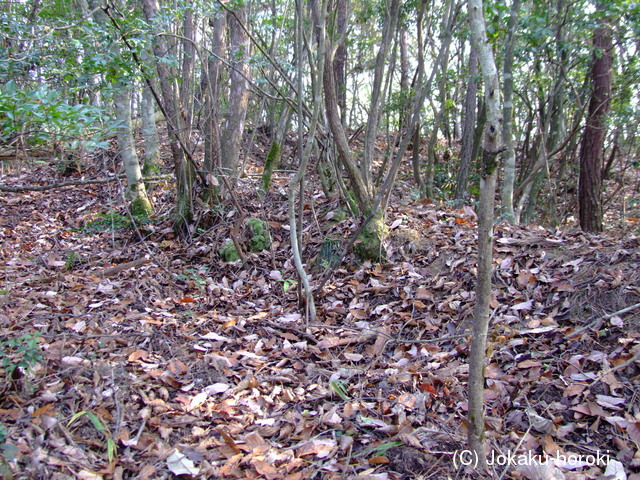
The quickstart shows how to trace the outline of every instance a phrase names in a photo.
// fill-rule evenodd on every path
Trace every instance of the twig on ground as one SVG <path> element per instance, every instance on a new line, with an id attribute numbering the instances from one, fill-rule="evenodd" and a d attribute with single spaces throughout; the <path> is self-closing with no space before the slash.
<path id="1" fill-rule="evenodd" d="M 22 185 L 14 186 L 0 185 L 0 191 L 19 193 L 31 191 L 45 191 L 57 189 L 69 186 L 78 186 L 100 184 L 104 184 L 120 180 L 126 177 L 119 175 L 110 178 L 96 179 L 75 180 L 45 185 Z M 162 180 L 171 179 L 173 175 L 162 175 L 158 176 L 155 176 L 143 178 L 145 182 L 157 181 Z"/>
<path id="2" fill-rule="evenodd" d="M 585 326 L 571 333 L 567 337 L 568 340 L 583 333 L 588 330 L 592 329 L 596 329 L 600 328 L 605 321 L 615 316 L 621 315 L 627 313 L 636 309 L 640 307 L 640 302 L 612 313 L 604 315 Z"/>

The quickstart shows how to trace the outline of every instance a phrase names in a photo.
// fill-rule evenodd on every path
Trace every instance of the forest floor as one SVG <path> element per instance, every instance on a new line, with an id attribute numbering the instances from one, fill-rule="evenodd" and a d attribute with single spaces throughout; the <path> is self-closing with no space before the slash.
<path id="1" fill-rule="evenodd" d="M 20 479 L 162 479 L 169 478 L 294 480 L 468 478 L 477 477 L 466 451 L 467 363 L 475 288 L 476 217 L 471 207 L 456 209 L 412 198 L 409 184 L 400 181 L 389 212 L 388 263 L 376 265 L 348 260 L 336 270 L 317 297 L 318 319 L 308 325 L 299 306 L 286 212 L 288 175 L 275 175 L 271 193 L 263 203 L 255 197 L 256 175 L 240 180 L 239 197 L 248 212 L 269 222 L 273 243 L 269 251 L 249 255 L 246 264 L 222 262 L 217 250 L 236 220 L 228 211 L 221 211 L 212 225 L 203 218 L 189 240 L 177 238 L 171 228 L 172 184 L 159 181 L 152 192 L 158 215 L 148 224 L 134 227 L 123 206 L 119 182 L 65 187 L 46 191 L 0 192 L 0 237 L 2 257 L 0 296 L 0 426 L 2 476 Z M 573 226 L 553 230 L 496 224 L 489 360 L 486 371 L 487 443 L 493 451 L 492 474 L 495 478 L 563 479 L 640 478 L 640 241 L 637 218 L 629 218 L 624 229 L 610 227 L 605 235 L 585 235 Z M 356 228 L 335 199 L 328 199 L 310 183 L 305 204 L 304 255 L 316 286 L 324 270 L 317 256 L 327 238 L 346 239 Z M 82 178 L 104 178 L 104 159 L 94 158 L 69 177 L 62 178 L 54 160 L 12 166 L 3 173 L 2 186 L 42 185 Z M 550 463 L 535 466 L 531 460 L 545 456 Z"/>

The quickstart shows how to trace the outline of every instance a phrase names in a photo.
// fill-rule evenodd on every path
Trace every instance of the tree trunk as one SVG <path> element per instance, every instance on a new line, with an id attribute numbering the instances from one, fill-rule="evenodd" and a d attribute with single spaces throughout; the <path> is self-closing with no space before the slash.
<path id="1" fill-rule="evenodd" d="M 434 193 L 435 171 L 438 161 L 436 146 L 438 138 L 438 132 L 445 123 L 447 91 L 446 85 L 447 79 L 447 73 L 449 61 L 449 44 L 447 43 L 441 66 L 441 74 L 438 85 L 439 97 L 439 106 L 434 119 L 433 127 L 428 144 L 428 159 L 425 186 L 425 194 L 427 198 L 434 198 L 435 192 Z"/>
<path id="2" fill-rule="evenodd" d="M 410 101 L 409 67 L 408 49 L 406 29 L 402 28 L 399 33 L 400 55 L 400 81 L 401 105 L 398 113 L 399 119 L 400 133 L 410 121 Z"/>
<path id="3" fill-rule="evenodd" d="M 381 260 L 385 257 L 382 248 L 382 242 L 385 236 L 386 232 L 382 210 L 378 209 L 378 212 L 373 212 L 375 205 L 374 196 L 372 191 L 373 185 L 367 182 L 363 172 L 358 168 L 353 156 L 340 118 L 334 71 L 334 60 L 336 45 L 332 45 L 327 36 L 327 27 L 321 33 L 326 39 L 323 71 L 324 102 L 330 130 L 334 141 L 340 162 L 344 168 L 350 181 L 351 187 L 360 215 L 364 216 L 373 215 L 372 219 L 360 234 L 361 241 L 356 245 L 356 251 L 361 258 Z"/>
<path id="4" fill-rule="evenodd" d="M 250 73 L 248 62 L 249 56 L 249 38 L 244 28 L 247 17 L 247 6 L 236 8 L 233 13 L 228 15 L 229 32 L 231 56 L 230 82 L 231 86 L 229 98 L 229 108 L 221 139 L 221 157 L 224 174 L 228 175 L 233 179 L 237 178 L 239 171 L 239 163 L 249 98 L 248 80 Z"/>
<path id="5" fill-rule="evenodd" d="M 131 202 L 131 212 L 135 215 L 147 216 L 153 213 L 153 209 L 147 194 L 138 157 L 136 153 L 132 127 L 131 108 L 132 85 L 126 75 L 119 75 L 115 67 L 111 65 L 116 84 L 113 92 L 114 110 L 119 126 L 117 132 L 118 151 L 122 159 L 127 180 L 126 198 Z M 93 16 L 96 22 L 106 28 L 109 24 L 109 20 L 105 12 L 98 8 L 97 1 L 91 1 L 90 6 L 94 9 Z M 121 54 L 117 44 L 113 43 L 109 50 L 115 63 Z"/>
<path id="6" fill-rule="evenodd" d="M 205 96 L 205 111 L 204 124 L 205 148 L 204 157 L 205 171 L 209 173 L 213 172 L 215 168 L 221 168 L 220 158 L 221 142 L 220 144 L 219 115 L 220 69 L 221 59 L 224 55 L 224 42 L 226 26 L 226 14 L 219 12 L 213 19 L 209 19 L 209 25 L 212 30 L 211 48 L 212 54 L 208 60 L 206 72 L 204 76 L 203 88 Z"/>
<path id="7" fill-rule="evenodd" d="M 324 72 L 323 79 L 325 107 L 329 125 L 340 161 L 344 168 L 351 183 L 357 205 L 361 213 L 366 215 L 373 204 L 372 199 L 364 179 L 355 162 L 340 118 L 336 88 L 333 67 L 333 60 L 336 48 L 327 47 L 325 53 Z"/>
<path id="8" fill-rule="evenodd" d="M 179 99 L 180 117 L 182 121 L 181 128 L 181 135 L 191 144 L 190 140 L 192 128 L 193 106 L 193 100 L 194 96 L 193 87 L 193 76 L 194 64 L 196 56 L 194 16 L 192 8 L 186 8 L 184 12 L 182 39 L 182 60 L 181 81 L 179 87 Z"/>
<path id="9" fill-rule="evenodd" d="M 414 129 L 412 140 L 412 161 L 413 173 L 415 181 L 421 196 L 424 195 L 424 182 L 422 178 L 421 171 L 420 141 L 420 125 L 418 124 Z"/>
<path id="10" fill-rule="evenodd" d="M 457 177 L 455 199 L 461 203 L 467 195 L 468 182 L 472 159 L 474 135 L 474 130 L 476 125 L 477 113 L 477 99 L 478 81 L 477 77 L 478 73 L 478 57 L 477 52 L 472 46 L 469 57 L 469 69 L 467 89 L 465 99 L 464 116 L 462 132 L 462 143 L 460 163 Z"/>
<path id="11" fill-rule="evenodd" d="M 160 140 L 156 124 L 155 101 L 152 91 L 147 83 L 143 82 L 142 100 L 140 105 L 141 125 L 141 132 L 145 149 L 145 155 L 143 173 L 147 175 L 159 172 L 160 166 Z M 150 54 L 143 50 L 142 59 L 146 66 L 150 64 L 149 60 Z"/>
<path id="12" fill-rule="evenodd" d="M 486 453 L 484 446 L 484 374 L 486 359 L 486 347 L 489 319 L 489 308 L 492 284 L 491 280 L 493 253 L 492 231 L 494 216 L 494 200 L 498 167 L 498 155 L 502 149 L 502 117 L 499 80 L 493 52 L 487 38 L 482 0 L 469 0 L 468 5 L 472 44 L 477 49 L 479 62 L 482 71 L 487 118 L 484 134 L 480 191 L 480 203 L 478 213 L 478 267 L 472 343 L 470 348 L 468 393 L 469 397 L 469 431 L 468 436 L 469 446 L 475 453 L 479 468 L 483 470 L 487 468 Z"/>
<path id="13" fill-rule="evenodd" d="M 601 195 L 602 185 L 602 173 L 603 151 L 606 132 L 606 117 L 609 111 L 612 82 L 612 36 L 610 26 L 602 25 L 595 30 L 593 39 L 594 47 L 593 64 L 591 73 L 592 91 L 587 122 L 583 135 L 580 152 L 579 197 L 579 216 L 581 229 L 586 232 L 601 232 L 603 228 L 603 216 Z"/>
<path id="14" fill-rule="evenodd" d="M 551 118 L 548 138 L 547 151 L 552 152 L 561 141 L 565 138 L 566 132 L 566 118 L 564 108 L 566 93 L 566 69 L 569 64 L 567 40 L 566 24 L 569 13 L 565 0 L 557 0 L 555 12 L 557 28 L 555 41 L 556 45 L 557 63 L 553 92 L 550 101 L 550 110 Z"/>
<path id="15" fill-rule="evenodd" d="M 414 88 L 413 101 L 415 102 L 416 95 L 419 95 L 420 82 L 424 75 L 424 55 L 423 28 L 422 28 L 424 13 L 426 6 L 426 2 L 422 1 L 417 16 L 417 33 L 418 62 L 416 75 L 413 82 Z M 413 172 L 415 181 L 421 196 L 424 195 L 425 186 L 421 171 L 420 141 L 421 135 L 421 127 L 419 118 L 416 118 L 413 128 L 412 139 L 413 148 L 412 159 Z M 408 99 L 406 111 L 406 120 L 405 129 L 412 128 L 412 118 L 411 103 Z"/>
<path id="16" fill-rule="evenodd" d="M 516 167 L 515 144 L 512 131 L 513 119 L 513 61 L 514 53 L 515 33 L 518 21 L 518 17 L 521 4 L 521 0 L 515 0 L 512 4 L 508 24 L 507 37 L 505 41 L 503 72 L 503 86 L 504 94 L 503 117 L 504 121 L 502 134 L 503 134 L 505 144 L 504 177 L 501 195 L 502 199 L 502 208 L 503 214 L 507 221 L 512 223 L 516 223 L 516 217 L 514 211 L 514 197 L 513 193 L 515 182 Z"/>
<path id="17" fill-rule="evenodd" d="M 131 85 L 124 81 L 120 81 L 113 94 L 116 115 L 116 119 L 119 123 L 117 134 L 118 147 L 119 153 L 122 159 L 127 179 L 127 190 L 126 195 L 131 204 L 131 211 L 133 215 L 148 216 L 154 212 L 147 195 L 138 157 L 135 150 L 132 131 L 131 110 Z"/>
<path id="18" fill-rule="evenodd" d="M 258 194 L 261 199 L 264 199 L 269 190 L 271 182 L 273 171 L 280 162 L 282 151 L 284 138 L 291 122 L 291 115 L 293 111 L 289 104 L 284 105 L 284 106 L 272 135 L 271 145 L 265 161 L 264 169 L 262 174 L 260 186 L 258 190 Z"/>
<path id="19" fill-rule="evenodd" d="M 372 178 L 372 166 L 374 149 L 379 125 L 379 121 L 383 102 L 383 80 L 388 73 L 387 64 L 387 55 L 395 33 L 396 26 L 398 21 L 400 8 L 400 0 L 392 0 L 388 13 L 385 18 L 380 46 L 376 56 L 373 83 L 370 103 L 365 131 L 363 158 L 361 169 L 365 185 L 370 194 L 373 185 Z"/>
<path id="20" fill-rule="evenodd" d="M 185 159 L 181 144 L 188 146 L 185 138 L 180 137 L 182 124 L 178 112 L 179 99 L 171 81 L 176 75 L 168 70 L 165 58 L 168 54 L 168 50 L 164 36 L 154 36 L 153 49 L 156 60 L 156 65 L 163 101 L 169 135 L 169 142 L 172 154 L 176 179 L 177 200 L 176 213 L 174 220 L 174 230 L 183 235 L 188 234 L 188 227 L 192 219 L 193 185 L 195 174 L 193 167 Z M 157 0 L 142 0 L 144 14 L 147 22 L 152 23 L 159 11 L 159 6 Z"/>
<path id="21" fill-rule="evenodd" d="M 325 56 L 326 38 L 323 34 L 318 37 L 317 60 L 318 69 L 314 71 L 316 78 L 311 82 L 315 89 L 313 96 L 312 113 L 306 138 L 306 146 L 304 131 L 304 108 L 302 96 L 298 96 L 297 110 L 299 166 L 289 185 L 288 208 L 288 214 L 290 230 L 290 238 L 294 262 L 302 287 L 299 293 L 304 295 L 305 316 L 308 322 L 315 323 L 316 317 L 315 303 L 307 274 L 302 261 L 302 215 L 304 208 L 304 178 L 309 160 L 315 141 L 315 135 L 322 105 L 322 97 L 320 90 L 322 83 L 319 77 L 323 75 Z M 297 68 L 297 91 L 302 92 L 304 71 L 303 64 L 303 12 L 302 3 L 298 2 L 296 10 L 296 46 Z M 295 216 L 295 201 L 299 192 L 300 218 L 299 231 Z M 281 119 L 281 125 L 288 125 L 289 107 L 287 105 Z M 321 18 L 319 28 L 324 31 L 324 19 Z"/>
<path id="22" fill-rule="evenodd" d="M 441 97 L 439 106 L 435 116 L 431 133 L 430 133 L 427 145 L 427 166 L 425 174 L 425 183 L 424 194 L 426 198 L 433 199 L 434 197 L 434 189 L 435 169 L 438 162 L 436 148 L 438 137 L 438 133 L 443 121 L 445 105 L 444 99 Z"/>
<path id="23" fill-rule="evenodd" d="M 346 118 L 347 79 L 346 75 L 347 49 L 345 43 L 341 43 L 337 48 L 334 61 L 334 67 L 338 105 L 340 109 L 340 115 L 343 126 L 345 126 Z M 346 33 L 347 25 L 347 0 L 337 0 L 336 10 L 337 18 L 337 36 L 341 36 Z"/>

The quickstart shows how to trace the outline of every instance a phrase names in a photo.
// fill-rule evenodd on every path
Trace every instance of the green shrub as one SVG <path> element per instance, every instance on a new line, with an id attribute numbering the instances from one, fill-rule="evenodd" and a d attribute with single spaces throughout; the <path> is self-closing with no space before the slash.
<path id="1" fill-rule="evenodd" d="M 33 334 L 26 333 L 18 337 L 10 338 L 0 342 L 0 359 L 3 370 L 7 373 L 7 378 L 13 378 L 16 369 L 20 369 L 24 374 L 28 374 L 33 367 L 43 360 L 43 356 L 40 346 L 41 333 L 37 332 Z"/>
<path id="2" fill-rule="evenodd" d="M 107 143 L 101 140 L 107 132 L 114 128 L 115 124 L 106 128 L 101 124 L 105 114 L 97 107 L 82 104 L 72 105 L 68 103 L 60 92 L 44 84 L 32 90 L 22 89 L 11 79 L 0 88 L 0 143 L 9 144 L 16 138 L 22 136 L 29 146 L 48 145 L 56 145 L 71 151 L 80 149 L 89 150 L 108 147 Z"/>

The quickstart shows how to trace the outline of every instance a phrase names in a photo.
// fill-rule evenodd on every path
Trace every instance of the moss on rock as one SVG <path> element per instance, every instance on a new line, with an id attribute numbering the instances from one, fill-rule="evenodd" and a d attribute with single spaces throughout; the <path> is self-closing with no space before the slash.
<path id="1" fill-rule="evenodd" d="M 220 255 L 225 262 L 233 262 L 239 260 L 240 256 L 232 240 L 228 238 L 221 246 L 219 250 Z"/>
<path id="2" fill-rule="evenodd" d="M 268 223 L 258 218 L 247 218 L 247 224 L 250 228 L 251 234 L 249 241 L 249 252 L 260 252 L 270 248 L 271 244 L 271 238 Z"/>
<path id="3" fill-rule="evenodd" d="M 245 230 L 244 240 L 242 240 L 241 248 L 245 249 L 251 252 L 257 253 L 270 248 L 272 242 L 268 223 L 258 218 L 251 218 L 246 219 L 246 224 L 248 231 Z M 227 239 L 219 248 L 219 253 L 222 259 L 226 262 L 232 262 L 241 258 L 236 248 L 234 243 L 231 239 Z"/>

